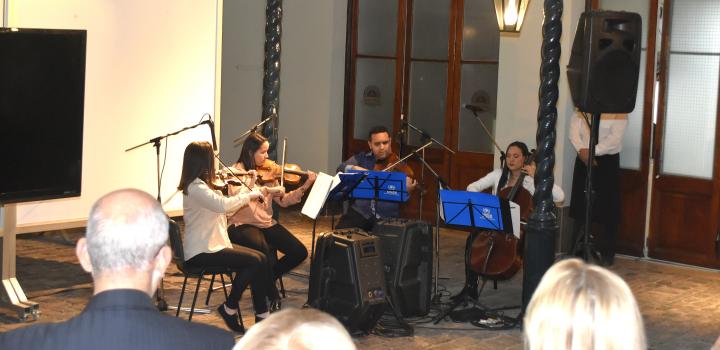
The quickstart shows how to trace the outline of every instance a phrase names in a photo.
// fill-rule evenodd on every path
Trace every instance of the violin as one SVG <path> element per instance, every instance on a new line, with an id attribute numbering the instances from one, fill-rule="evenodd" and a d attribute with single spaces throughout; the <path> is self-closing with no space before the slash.
<path id="1" fill-rule="evenodd" d="M 299 165 L 295 164 L 286 163 L 284 167 L 269 159 L 266 159 L 264 163 L 256 166 L 256 170 L 258 174 L 258 180 L 261 184 L 270 183 L 282 178 L 285 184 L 294 185 L 299 185 L 302 178 L 308 175 L 307 171 L 303 171 Z"/>
<path id="2" fill-rule="evenodd" d="M 396 165 L 391 169 L 387 169 L 388 166 L 396 162 L 400 159 L 398 155 L 394 153 L 390 153 L 390 155 L 384 159 L 376 162 L 372 170 L 379 171 L 395 171 L 399 171 L 405 173 L 407 177 L 414 178 L 414 173 L 411 167 L 406 164 L 402 163 Z"/>
<path id="3" fill-rule="evenodd" d="M 470 261 L 470 267 L 482 277 L 497 280 L 505 280 L 513 277 L 522 265 L 524 238 L 524 228 L 522 225 L 518 239 L 515 235 L 494 231 L 480 231 L 472 242 Z M 532 210 L 532 195 L 522 185 L 526 174 L 523 170 L 512 188 L 506 187 L 498 192 L 498 196 L 517 203 L 520 207 L 520 221 L 526 221 Z M 528 165 L 533 162 L 535 155 L 534 149 L 523 164 Z"/>

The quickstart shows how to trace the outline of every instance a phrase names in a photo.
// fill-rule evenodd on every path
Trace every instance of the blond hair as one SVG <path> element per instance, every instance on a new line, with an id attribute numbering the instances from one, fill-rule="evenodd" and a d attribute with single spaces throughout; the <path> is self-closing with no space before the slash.
<path id="1" fill-rule="evenodd" d="M 579 259 L 569 259 L 557 263 L 546 272 L 529 303 L 524 321 L 524 335 L 525 349 L 535 350 L 554 349 L 646 349 L 646 340 L 642 318 L 638 306 L 628 285 L 617 275 L 599 266 L 587 264 Z"/>
<path id="2" fill-rule="evenodd" d="M 256 350 L 279 350 L 283 349 L 294 350 L 356 350 L 355 345 L 345 328 L 332 316 L 324 312 L 313 309 L 287 309 L 271 314 L 267 319 L 253 326 L 249 330 L 235 346 L 233 350 L 251 349 Z"/>

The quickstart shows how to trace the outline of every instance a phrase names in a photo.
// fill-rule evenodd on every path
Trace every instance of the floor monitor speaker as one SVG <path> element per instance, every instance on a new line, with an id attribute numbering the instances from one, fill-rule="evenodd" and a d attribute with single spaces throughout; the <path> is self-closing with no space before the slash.
<path id="1" fill-rule="evenodd" d="M 310 277 L 308 302 L 311 306 L 327 312 L 335 317 L 347 328 L 350 333 L 368 332 L 373 328 L 384 311 L 386 304 L 385 298 L 386 294 L 385 282 L 378 238 L 369 235 L 365 232 L 358 229 L 351 230 L 328 232 L 321 235 L 317 241 L 316 252 L 313 258 Z"/>

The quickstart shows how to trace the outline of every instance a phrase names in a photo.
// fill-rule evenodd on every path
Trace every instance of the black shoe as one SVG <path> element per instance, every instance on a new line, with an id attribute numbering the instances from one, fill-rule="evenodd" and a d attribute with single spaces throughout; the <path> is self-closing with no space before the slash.
<path id="1" fill-rule="evenodd" d="M 238 320 L 239 318 L 239 313 L 232 315 L 228 314 L 225 310 L 225 304 L 221 304 L 218 309 L 218 312 L 223 319 L 227 327 L 232 330 L 238 333 L 243 334 L 245 333 L 245 329 L 243 325 L 240 324 Z"/>
<path id="2" fill-rule="evenodd" d="M 255 315 L 255 324 L 256 324 L 266 319 L 266 318 L 259 317 L 258 315 Z"/>
<path id="3" fill-rule="evenodd" d="M 269 310 L 270 313 L 273 313 L 281 310 L 281 299 L 278 298 L 270 301 Z"/>
<path id="4" fill-rule="evenodd" d="M 477 300 L 479 296 L 478 293 L 478 286 L 466 285 L 465 285 L 463 289 L 456 295 L 449 298 L 455 302 L 456 302 L 464 300 L 467 297 Z"/>

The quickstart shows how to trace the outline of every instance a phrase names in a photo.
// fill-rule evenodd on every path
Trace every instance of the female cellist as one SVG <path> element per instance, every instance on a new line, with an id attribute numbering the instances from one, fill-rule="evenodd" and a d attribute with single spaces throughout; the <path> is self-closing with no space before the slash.
<path id="1" fill-rule="evenodd" d="M 228 231 L 231 242 L 260 251 L 267 255 L 272 253 L 271 247 L 281 251 L 284 255 L 273 267 L 271 274 L 271 281 L 275 280 L 296 267 L 306 259 L 308 253 L 303 243 L 294 236 L 290 231 L 273 219 L 273 201 L 284 207 L 299 203 L 305 193 L 317 178 L 315 173 L 308 171 L 306 182 L 296 189 L 286 193 L 284 187 L 280 186 L 279 181 L 274 178 L 265 184 L 267 194 L 263 203 L 251 202 L 246 206 L 236 211 L 228 220 L 230 225 Z M 241 172 L 253 170 L 265 163 L 268 158 L 269 143 L 267 139 L 258 133 L 251 133 L 244 141 L 239 158 L 234 167 Z M 270 291 L 271 304 L 270 308 L 272 312 L 280 309 L 280 297 L 273 282 Z M 250 179 L 250 188 L 260 187 L 254 180 Z M 231 187 L 232 192 L 238 189 Z"/>
<path id="2" fill-rule="evenodd" d="M 530 154 L 525 143 L 519 141 L 515 141 L 508 146 L 506 150 L 506 165 L 501 169 L 495 169 L 482 178 L 474 182 L 467 186 L 467 191 L 480 192 L 492 187 L 492 192 L 495 196 L 503 189 L 507 187 L 513 187 L 523 171 L 527 174 L 524 178 L 522 186 L 533 195 L 535 190 L 534 183 L 535 164 L 525 165 L 525 161 Z M 553 201 L 560 202 L 564 200 L 564 193 L 560 187 L 556 185 L 552 188 Z"/>
<path id="3" fill-rule="evenodd" d="M 531 197 L 535 191 L 533 175 L 534 176 L 536 165 L 532 162 L 526 164 L 530 153 L 525 143 L 518 141 L 510 143 L 506 150 L 506 161 L 503 168 L 494 170 L 482 178 L 474 182 L 467 186 L 467 191 L 478 192 L 491 188 L 494 195 L 511 191 L 502 191 L 505 189 L 510 189 L 517 186 L 517 181 L 522 177 L 522 188 L 528 192 Z M 477 297 L 478 275 L 470 266 L 466 266 L 466 288 L 469 288 L 470 296 Z M 564 201 L 564 192 L 559 186 L 554 185 L 552 190 L 553 200 L 559 202 Z M 473 236 L 469 236 L 467 244 L 472 244 L 471 240 Z"/>
<path id="4" fill-rule="evenodd" d="M 183 193 L 183 202 L 185 230 L 183 245 L 187 265 L 206 266 L 225 266 L 238 269 L 232 282 L 232 288 L 226 302 L 217 309 L 229 329 L 244 334 L 244 329 L 239 321 L 238 304 L 245 288 L 251 284 L 256 321 L 268 316 L 267 294 L 269 266 L 266 257 L 262 252 L 244 247 L 233 247 L 228 237 L 226 213 L 231 212 L 249 203 L 254 203 L 264 195 L 261 190 L 244 191 L 226 198 L 214 185 L 215 177 L 213 147 L 207 142 L 192 142 L 185 148 L 181 177 L 178 187 Z"/>

